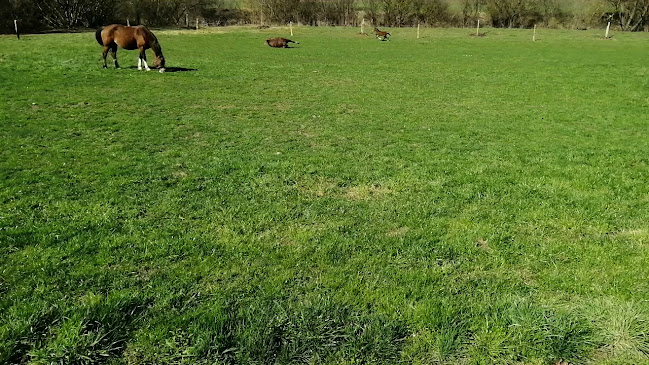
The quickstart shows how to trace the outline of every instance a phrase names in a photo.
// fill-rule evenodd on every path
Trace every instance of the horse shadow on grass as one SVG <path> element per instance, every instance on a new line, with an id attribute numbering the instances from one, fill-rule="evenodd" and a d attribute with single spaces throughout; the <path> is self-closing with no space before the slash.
<path id="1" fill-rule="evenodd" d="M 194 68 L 176 67 L 166 67 L 165 70 L 165 72 L 184 72 L 193 71 L 197 71 L 199 70 Z"/>
<path id="2" fill-rule="evenodd" d="M 175 67 L 165 67 L 165 72 L 182 72 L 197 71 L 199 70 L 195 68 Z M 127 67 L 123 68 L 130 69 L 137 69 L 137 66 L 131 66 Z M 158 71 L 158 69 L 151 68 L 151 71 Z"/>

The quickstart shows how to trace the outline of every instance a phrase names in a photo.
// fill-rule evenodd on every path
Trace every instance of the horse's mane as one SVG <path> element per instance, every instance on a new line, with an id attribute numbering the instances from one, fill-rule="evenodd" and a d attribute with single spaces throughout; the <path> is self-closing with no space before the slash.
<path id="1" fill-rule="evenodd" d="M 160 55 L 162 53 L 160 44 L 159 43 L 155 37 L 151 42 L 150 45 L 151 49 L 153 50 L 156 55 Z"/>
<path id="2" fill-rule="evenodd" d="M 156 36 L 147 28 L 145 28 L 150 38 L 150 42 L 149 46 L 153 51 L 156 55 L 162 55 L 161 47 L 158 41 Z"/>

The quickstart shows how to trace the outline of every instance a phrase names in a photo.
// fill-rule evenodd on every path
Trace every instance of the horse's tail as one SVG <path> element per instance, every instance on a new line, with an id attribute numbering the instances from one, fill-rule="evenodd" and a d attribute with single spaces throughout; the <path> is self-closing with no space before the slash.
<path id="1" fill-rule="evenodd" d="M 104 46 L 102 38 L 101 33 L 103 29 L 104 28 L 98 28 L 95 34 L 96 39 L 99 44 L 100 45 Z"/>
<path id="2" fill-rule="evenodd" d="M 299 42 L 291 41 L 293 40 L 288 40 L 287 43 L 292 43 L 299 44 Z"/>

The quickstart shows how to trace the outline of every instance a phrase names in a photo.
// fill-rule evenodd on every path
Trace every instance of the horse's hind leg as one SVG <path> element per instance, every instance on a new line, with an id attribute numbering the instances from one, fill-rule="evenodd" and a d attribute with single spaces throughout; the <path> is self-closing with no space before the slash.
<path id="1" fill-rule="evenodd" d="M 119 64 L 118 63 L 116 54 L 117 50 L 117 46 L 115 43 L 110 49 L 112 57 L 113 57 L 114 61 L 115 68 L 119 68 Z"/>
<path id="2" fill-rule="evenodd" d="M 103 57 L 103 68 L 106 69 L 107 67 L 107 65 L 106 60 L 109 48 L 108 46 L 104 46 L 102 55 Z"/>

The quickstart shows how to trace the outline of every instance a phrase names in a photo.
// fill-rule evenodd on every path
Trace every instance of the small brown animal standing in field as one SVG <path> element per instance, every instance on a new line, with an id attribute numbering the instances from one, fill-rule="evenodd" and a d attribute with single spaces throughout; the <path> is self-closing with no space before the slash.
<path id="1" fill-rule="evenodd" d="M 299 44 L 299 42 L 295 42 L 289 39 L 278 37 L 276 38 L 270 38 L 266 40 L 266 42 L 269 46 L 279 48 L 289 48 L 289 43 L 292 43 Z"/>
<path id="2" fill-rule="evenodd" d="M 153 33 L 144 26 L 125 26 L 115 24 L 104 27 L 96 31 L 96 39 L 99 44 L 103 46 L 103 57 L 104 63 L 103 67 L 107 69 L 106 60 L 109 49 L 114 60 L 115 68 L 119 68 L 116 55 L 118 45 L 122 48 L 128 50 L 139 49 L 138 70 L 142 70 L 143 66 L 146 71 L 150 70 L 146 62 L 146 49 L 151 49 L 155 55 L 154 66 L 160 70 L 160 72 L 164 72 L 165 60 L 157 39 Z"/>
<path id="3" fill-rule="evenodd" d="M 377 28 L 375 26 L 374 31 L 376 33 L 376 37 L 382 40 L 382 41 L 387 40 L 389 40 L 387 36 L 391 36 L 391 34 L 387 32 L 383 31 L 381 31 Z"/>

